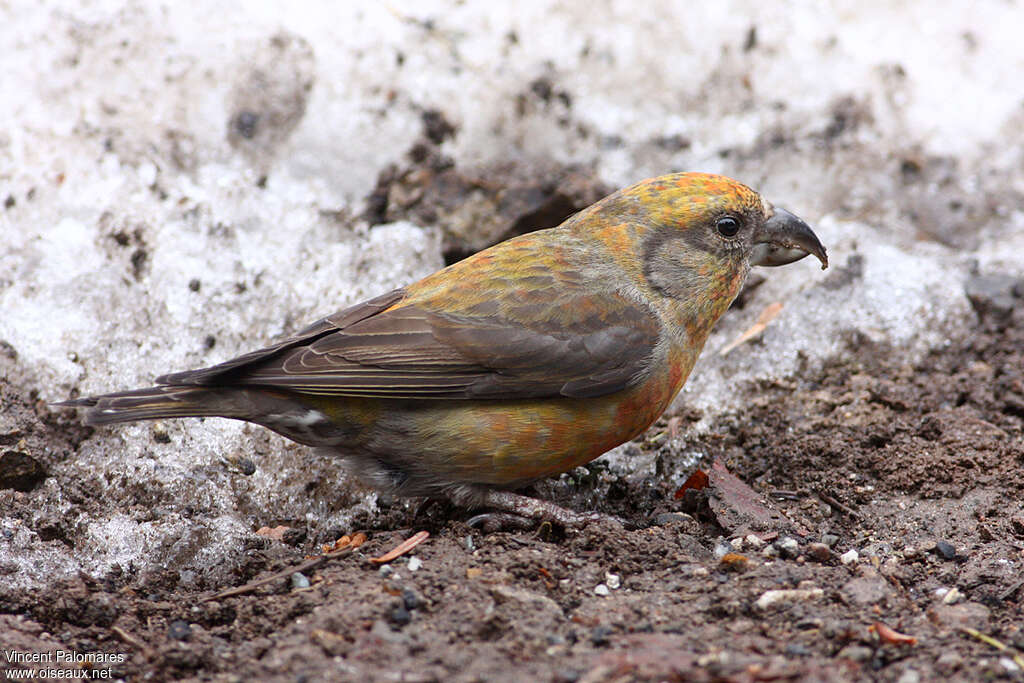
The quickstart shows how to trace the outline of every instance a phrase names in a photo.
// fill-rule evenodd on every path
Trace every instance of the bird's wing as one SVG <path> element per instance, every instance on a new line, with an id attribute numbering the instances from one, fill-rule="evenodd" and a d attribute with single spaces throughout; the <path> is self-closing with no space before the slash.
<path id="1" fill-rule="evenodd" d="M 559 396 L 594 397 L 619 391 L 645 379 L 659 335 L 659 322 L 647 307 L 617 293 L 560 292 L 546 301 L 516 301 L 516 292 L 497 294 L 495 305 L 452 312 L 417 300 L 391 305 L 402 298 L 399 291 L 325 318 L 290 340 L 212 368 L 160 378 L 168 384 L 239 384 L 270 387 L 319 395 L 407 399 L 430 398 L 455 399 L 518 399 Z"/>

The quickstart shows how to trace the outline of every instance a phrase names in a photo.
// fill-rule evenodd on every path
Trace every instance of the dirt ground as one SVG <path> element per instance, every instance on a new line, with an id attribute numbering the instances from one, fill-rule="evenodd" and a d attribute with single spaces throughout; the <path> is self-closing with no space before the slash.
<path id="1" fill-rule="evenodd" d="M 484 533 L 466 525 L 467 513 L 439 506 L 420 511 L 414 502 L 395 502 L 365 524 L 366 544 L 292 577 L 293 570 L 334 538 L 310 538 L 302 528 L 253 542 L 233 584 L 182 588 L 175 570 L 144 578 L 126 573 L 63 582 L 55 591 L 0 595 L 0 627 L 5 649 L 121 653 L 124 661 L 91 665 L 102 675 L 133 680 L 365 680 L 380 681 L 875 680 L 898 681 L 1022 679 L 1024 630 L 1024 327 L 1021 314 L 980 312 L 973 334 L 911 367 L 891 363 L 888 351 L 853 335 L 846 355 L 823 370 L 765 386 L 740 388 L 751 396 L 745 409 L 720 421 L 713 432 L 697 439 L 687 434 L 692 412 L 659 423 L 631 447 L 656 454 L 660 473 L 694 450 L 710 454 L 708 486 L 682 492 L 659 476 L 618 477 L 598 461 L 534 492 L 577 509 L 597 509 L 623 519 L 625 528 L 603 523 L 570 533 L 545 526 L 533 531 Z M 411 553 L 383 567 L 369 561 L 420 530 L 431 536 Z M 211 599 L 216 593 L 281 572 L 282 576 L 245 594 Z M 74 421 L 39 408 L 39 417 L 57 430 L 74 430 Z"/>

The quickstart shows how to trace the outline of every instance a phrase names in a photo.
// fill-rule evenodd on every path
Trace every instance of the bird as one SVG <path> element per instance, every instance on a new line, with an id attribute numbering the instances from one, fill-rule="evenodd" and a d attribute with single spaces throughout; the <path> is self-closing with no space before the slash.
<path id="1" fill-rule="evenodd" d="M 531 483 L 572 470 L 642 433 L 668 408 L 685 383 L 713 327 L 739 293 L 752 266 L 782 266 L 812 254 L 827 268 L 827 251 L 808 224 L 736 180 L 721 175 L 689 172 L 652 177 L 613 193 L 555 226 L 508 239 L 412 283 L 329 315 L 277 343 L 210 367 L 159 376 L 152 387 L 68 400 L 57 405 L 85 408 L 84 421 L 90 425 L 185 417 L 221 417 L 256 423 L 329 456 L 343 457 L 348 471 L 369 487 L 399 497 L 445 499 L 462 508 L 491 510 L 494 516 L 577 527 L 594 520 L 596 513 L 579 512 L 519 492 Z"/>

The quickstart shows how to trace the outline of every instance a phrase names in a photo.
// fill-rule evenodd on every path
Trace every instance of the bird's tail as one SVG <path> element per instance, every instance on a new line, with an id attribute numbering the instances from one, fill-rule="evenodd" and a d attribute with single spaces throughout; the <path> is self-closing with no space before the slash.
<path id="1" fill-rule="evenodd" d="M 237 417 L 242 406 L 238 405 L 238 393 L 214 388 L 197 386 L 157 386 L 149 388 L 118 392 L 55 403 L 56 406 L 83 407 L 88 409 L 84 416 L 86 424 L 99 425 L 123 422 L 169 418 L 218 416 L 223 417 Z"/>

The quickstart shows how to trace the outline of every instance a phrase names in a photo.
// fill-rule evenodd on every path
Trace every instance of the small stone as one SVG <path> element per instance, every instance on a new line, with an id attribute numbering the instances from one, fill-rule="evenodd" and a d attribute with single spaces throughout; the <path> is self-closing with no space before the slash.
<path id="1" fill-rule="evenodd" d="M 392 610 L 389 616 L 391 622 L 399 627 L 407 625 L 411 621 L 412 617 L 410 611 L 406 608 L 404 604 L 400 604 Z"/>
<path id="2" fill-rule="evenodd" d="M 896 683 L 920 683 L 921 679 L 921 675 L 916 669 L 906 669 L 898 678 Z"/>
<path id="3" fill-rule="evenodd" d="M 713 553 L 716 559 L 720 560 L 724 556 L 733 552 L 732 546 L 728 541 L 720 540 L 715 546 Z"/>
<path id="4" fill-rule="evenodd" d="M 786 606 L 797 603 L 821 598 L 824 594 L 823 590 L 819 588 L 811 588 L 807 589 L 778 589 L 765 591 L 758 599 L 755 603 L 755 607 L 761 610 L 766 610 L 772 607 L 779 606 Z"/>
<path id="5" fill-rule="evenodd" d="M 394 568 L 387 564 L 385 564 L 378 569 L 378 573 L 383 577 L 388 577 L 394 572 Z"/>
<path id="6" fill-rule="evenodd" d="M 845 565 L 849 565 L 855 563 L 859 560 L 859 554 L 857 550 L 852 549 L 840 555 L 840 559 L 841 563 Z"/>
<path id="7" fill-rule="evenodd" d="M 848 645 L 839 651 L 838 658 L 843 659 L 848 659 L 855 662 L 865 662 L 870 660 L 873 654 L 872 649 L 861 645 Z"/>
<path id="8" fill-rule="evenodd" d="M 305 575 L 300 572 L 296 572 L 291 575 L 291 582 L 293 590 L 298 590 L 308 588 L 310 585 L 310 581 Z"/>
<path id="9" fill-rule="evenodd" d="M 1009 274 L 994 274 L 992 275 L 978 275 L 970 278 L 965 284 L 965 292 L 970 302 L 979 315 L 991 315 L 997 317 L 1009 316 L 1012 312 L 1017 303 L 1015 299 L 1015 286 L 1018 280 Z"/>
<path id="10" fill-rule="evenodd" d="M 602 597 L 610 595 L 610 590 L 608 586 L 602 583 L 597 585 L 594 589 L 594 593 Z"/>
<path id="11" fill-rule="evenodd" d="M 617 574 L 606 572 L 605 577 L 605 582 L 608 587 L 612 590 L 617 590 L 621 585 L 621 577 Z"/>
<path id="12" fill-rule="evenodd" d="M 796 557 L 799 553 L 799 545 L 797 541 L 790 537 L 781 537 L 775 544 L 783 557 L 791 558 Z"/>
<path id="13" fill-rule="evenodd" d="M 704 567 L 697 567 L 692 571 L 692 576 L 696 578 L 703 578 L 708 577 L 710 573 L 708 569 Z"/>
<path id="14" fill-rule="evenodd" d="M 168 638 L 173 640 L 188 641 L 191 637 L 191 627 L 188 622 L 181 620 L 175 620 L 168 625 Z"/>
<path id="15" fill-rule="evenodd" d="M 828 562 L 832 557 L 832 553 L 829 547 L 823 543 L 812 543 L 807 546 L 807 553 L 810 558 L 820 563 Z"/>
<path id="16" fill-rule="evenodd" d="M 407 588 L 402 591 L 402 598 L 404 606 L 411 611 L 417 609 L 422 605 L 422 601 L 418 594 L 412 588 Z"/>
<path id="17" fill-rule="evenodd" d="M 659 514 L 654 519 L 654 524 L 660 526 L 678 523 L 685 524 L 691 524 L 695 523 L 695 519 L 690 515 L 680 512 L 668 512 Z"/>
<path id="18" fill-rule="evenodd" d="M 408 561 L 408 569 L 412 572 L 414 572 L 421 568 L 423 564 L 422 560 L 415 556 L 411 556 Z"/>
<path id="19" fill-rule="evenodd" d="M 942 598 L 942 603 L 948 605 L 952 605 L 959 601 L 962 596 L 962 594 L 956 586 L 948 590 Z"/>
<path id="20" fill-rule="evenodd" d="M 936 544 L 936 550 L 945 560 L 954 560 L 957 556 L 957 552 L 955 546 L 945 541 L 938 541 Z"/>
<path id="21" fill-rule="evenodd" d="M 1022 672 L 1021 668 L 1011 657 L 999 657 L 999 663 L 1006 673 L 1012 677 L 1015 677 Z"/>
<path id="22" fill-rule="evenodd" d="M 964 658 L 958 653 L 951 651 L 946 651 L 941 654 L 936 661 L 936 668 L 940 673 L 949 674 L 959 669 L 964 664 Z"/>
<path id="23" fill-rule="evenodd" d="M 594 646 L 601 647 L 609 645 L 609 637 L 613 631 L 611 627 L 605 626 L 598 626 L 592 630 L 590 637 L 591 642 Z"/>
<path id="24" fill-rule="evenodd" d="M 754 534 L 749 534 L 743 539 L 746 545 L 753 549 L 759 549 L 765 547 L 765 542 L 761 538 Z"/>
<path id="25" fill-rule="evenodd" d="M 826 533 L 821 535 L 821 542 L 828 546 L 829 548 L 833 548 L 840 540 L 839 536 L 834 534 Z"/>

